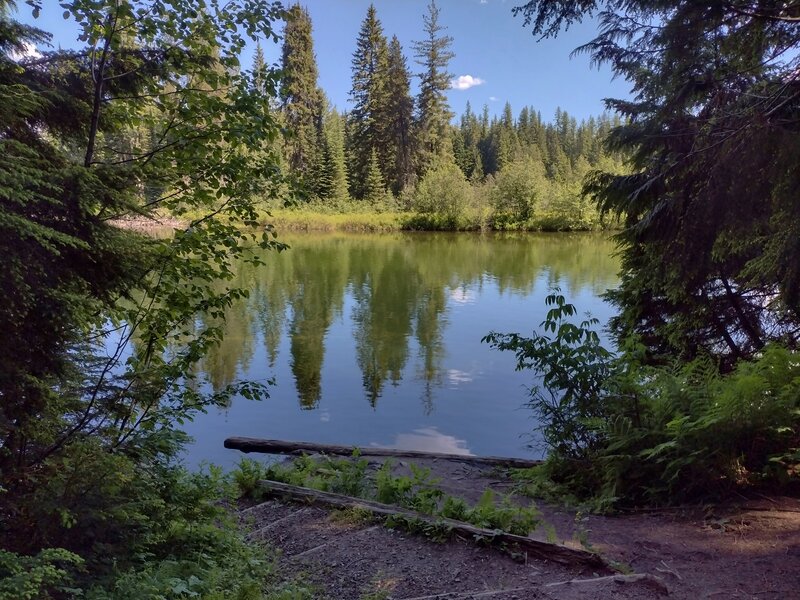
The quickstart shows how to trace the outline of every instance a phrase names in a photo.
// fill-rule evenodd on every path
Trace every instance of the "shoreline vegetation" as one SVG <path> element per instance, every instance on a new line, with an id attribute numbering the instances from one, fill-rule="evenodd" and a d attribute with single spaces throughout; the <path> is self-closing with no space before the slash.
<path id="1" fill-rule="evenodd" d="M 297 3 L 287 10 L 281 64 L 283 78 L 275 119 L 292 133 L 262 150 L 278 158 L 282 180 L 271 187 L 271 195 L 259 204 L 274 216 L 268 222 L 284 229 L 374 231 L 417 230 L 450 231 L 587 231 L 617 226 L 619 214 L 599 212 L 591 195 L 583 194 L 583 180 L 598 173 L 627 174 L 626 153 L 606 145 L 611 131 L 623 123 L 622 117 L 608 112 L 580 120 L 558 107 L 550 120 L 532 105 L 515 111 L 507 101 L 498 114 L 491 114 L 488 103 L 476 112 L 468 102 L 462 114 L 453 114 L 448 103 L 453 38 L 446 34 L 438 6 L 432 1 L 423 20 L 423 39 L 412 46 L 413 60 L 421 70 L 418 95 L 411 96 L 412 75 L 401 43 L 385 31 L 374 5 L 370 5 L 355 41 L 349 109 L 345 112 L 332 105 L 318 81 L 311 14 Z M 257 49 L 252 68 L 256 74 L 265 68 L 264 54 Z"/>
<path id="2" fill-rule="evenodd" d="M 271 210 L 269 215 L 261 216 L 259 221 L 262 226 L 271 226 L 278 231 L 330 232 L 334 231 L 353 232 L 435 231 L 484 232 L 590 232 L 615 230 L 619 227 L 616 222 L 609 224 L 599 222 L 571 224 L 569 219 L 556 214 L 545 214 L 522 221 L 508 222 L 493 222 L 491 218 L 480 215 L 446 218 L 411 212 L 364 210 L 354 210 L 346 212 L 330 212 L 310 207 Z"/>
<path id="3" fill-rule="evenodd" d="M 520 222 L 506 223 L 494 222 L 489 218 L 468 218 L 442 219 L 419 213 L 355 208 L 344 212 L 332 212 L 319 207 L 301 207 L 272 209 L 268 213 L 262 212 L 257 220 L 258 227 L 291 232 L 333 232 L 372 233 L 406 231 L 498 232 L 531 232 L 554 233 L 614 231 L 619 229 L 618 221 L 587 223 L 570 226 L 569 220 L 553 214 L 545 214 Z M 113 225 L 119 228 L 146 233 L 169 229 L 181 229 L 189 226 L 190 219 L 167 216 L 152 218 L 139 217 L 114 220 Z"/>
<path id="4" fill-rule="evenodd" d="M 213 467 L 191 474 L 179 462 L 186 420 L 236 398 L 268 399 L 270 382 L 237 381 L 209 392 L 196 366 L 222 342 L 226 310 L 249 292 L 235 286 L 237 260 L 258 264 L 247 248 L 282 251 L 273 226 L 433 229 L 578 230 L 620 225 L 621 286 L 606 295 L 618 311 L 608 328 L 619 353 L 603 348 L 593 318 L 577 324 L 578 309 L 554 289 L 540 330 L 528 338 L 512 333 L 490 332 L 484 340 L 539 377 L 528 398 L 550 452 L 545 464 L 519 476 L 531 493 L 560 502 L 571 501 L 597 512 L 719 501 L 744 492 L 797 493 L 800 486 L 800 131 L 800 34 L 798 4 L 765 0 L 752 12 L 740 3 L 532 0 L 513 10 L 536 37 L 550 37 L 593 14 L 602 17 L 598 36 L 580 49 L 631 84 L 630 98 L 606 100 L 610 113 L 580 121 L 559 108 L 550 123 L 535 108 L 450 112 L 452 42 L 435 1 L 430 0 L 413 52 L 419 93 L 412 97 L 407 59 L 396 35 L 389 40 L 372 4 L 354 41 L 350 111 L 339 113 L 319 87 L 309 10 L 265 1 L 210 3 L 207 11 L 186 2 L 82 0 L 58 2 L 0 0 L 0 288 L 6 291 L 0 318 L 0 600 L 168 598 L 303 600 L 320 596 L 276 570 L 266 548 L 247 539 L 231 515 L 237 476 Z M 128 214 L 160 214 L 191 225 L 171 236 L 146 236 L 112 226 Z M 14 19 L 18 4 L 38 18 L 43 10 L 59 11 L 76 26 L 78 43 Z M 241 62 L 248 46 L 282 39 L 282 60 L 271 66 L 259 45 L 252 66 Z M 452 502 L 448 508 L 478 517 L 509 517 L 503 506 Z M 772 561 L 766 544 L 738 564 L 793 566 L 789 551 Z M 405 496 L 414 479 L 383 475 L 385 494 Z M 285 476 L 318 479 L 318 469 L 297 460 Z M 420 486 L 413 502 L 426 502 L 436 492 Z M 349 486 L 354 471 L 342 468 L 332 475 Z"/>

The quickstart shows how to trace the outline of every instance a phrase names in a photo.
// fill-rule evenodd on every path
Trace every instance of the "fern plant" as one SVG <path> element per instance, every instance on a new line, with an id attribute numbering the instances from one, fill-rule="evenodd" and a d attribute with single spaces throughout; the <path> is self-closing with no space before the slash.
<path id="1" fill-rule="evenodd" d="M 556 289 L 545 300 L 550 309 L 541 325 L 543 332 L 527 336 L 491 333 L 483 339 L 497 349 L 515 351 L 518 369 L 531 369 L 541 382 L 530 390 L 529 405 L 538 417 L 544 442 L 550 451 L 547 462 L 533 475 L 527 475 L 530 489 L 590 501 L 595 509 L 606 510 L 618 504 L 646 502 L 659 504 L 700 497 L 719 497 L 738 487 L 797 483 L 800 473 L 800 356 L 797 351 L 774 344 L 767 345 L 753 360 L 742 360 L 728 372 L 722 372 L 717 363 L 708 356 L 664 366 L 648 365 L 642 345 L 635 338 L 624 340 L 616 354 L 601 346 L 596 319 L 589 318 L 576 325 L 570 320 L 578 312 Z"/>

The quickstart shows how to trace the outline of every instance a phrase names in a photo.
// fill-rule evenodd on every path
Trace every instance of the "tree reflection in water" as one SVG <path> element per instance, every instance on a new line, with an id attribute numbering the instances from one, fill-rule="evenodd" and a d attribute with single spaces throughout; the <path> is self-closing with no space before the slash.
<path id="1" fill-rule="evenodd" d="M 405 375 L 422 381 L 422 401 L 428 413 L 433 407 L 434 390 L 470 375 L 443 370 L 449 310 L 477 301 L 485 284 L 495 286 L 501 294 L 532 295 L 535 285 L 559 285 L 569 297 L 584 287 L 597 295 L 616 282 L 617 262 L 613 255 L 613 243 L 597 235 L 569 234 L 525 235 L 419 234 L 350 235 L 346 234 L 295 234 L 281 238 L 292 246 L 287 252 L 264 254 L 264 265 L 241 264 L 231 284 L 251 290 L 249 296 L 227 309 L 223 343 L 208 355 L 202 365 L 213 388 L 220 389 L 247 371 L 258 339 L 263 341 L 270 368 L 280 362 L 281 341 L 288 335 L 288 358 L 300 406 L 306 410 L 317 407 L 323 394 L 321 373 L 327 355 L 352 349 L 329 346 L 327 338 L 333 321 L 349 318 L 355 347 L 355 361 L 360 371 L 364 397 L 375 408 L 387 383 L 398 386 Z M 200 326 L 215 325 L 199 317 Z M 406 369 L 411 358 L 414 362 L 411 372 Z"/>

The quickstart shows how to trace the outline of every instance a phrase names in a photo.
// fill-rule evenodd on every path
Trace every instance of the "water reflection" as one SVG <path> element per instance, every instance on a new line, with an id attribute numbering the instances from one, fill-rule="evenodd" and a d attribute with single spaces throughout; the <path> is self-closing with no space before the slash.
<path id="1" fill-rule="evenodd" d="M 456 387 L 460 384 L 467 383 L 473 381 L 473 377 L 470 373 L 466 372 L 456 369 L 449 369 L 446 373 L 448 382 L 452 387 Z"/>
<path id="2" fill-rule="evenodd" d="M 267 253 L 263 265 L 239 264 L 233 284 L 250 290 L 249 297 L 228 308 L 223 343 L 207 356 L 202 366 L 212 386 L 218 390 L 256 367 L 251 364 L 257 354 L 264 363 L 254 370 L 261 372 L 284 361 L 289 363 L 299 405 L 304 409 L 315 409 L 323 396 L 323 373 L 326 361 L 354 360 L 360 373 L 363 398 L 374 409 L 389 385 L 398 386 L 404 377 L 417 379 L 424 412 L 433 411 L 435 390 L 441 386 L 456 387 L 472 381 L 473 372 L 443 367 L 446 332 L 452 315 L 473 306 L 488 285 L 501 295 L 531 296 L 536 285 L 546 288 L 557 283 L 570 297 L 583 288 L 596 295 L 614 283 L 617 266 L 611 242 L 597 236 L 425 234 L 381 236 L 330 234 L 284 237 L 293 248 L 281 254 Z M 333 324 L 349 322 L 350 342 L 341 337 L 329 339 Z M 435 437 L 430 430 L 418 430 L 408 435 Z"/>
<path id="3" fill-rule="evenodd" d="M 465 440 L 441 433 L 434 427 L 416 429 L 410 433 L 401 433 L 396 435 L 394 442 L 386 447 L 404 450 L 414 450 L 426 452 L 444 453 L 469 456 L 473 455 L 467 447 Z"/>

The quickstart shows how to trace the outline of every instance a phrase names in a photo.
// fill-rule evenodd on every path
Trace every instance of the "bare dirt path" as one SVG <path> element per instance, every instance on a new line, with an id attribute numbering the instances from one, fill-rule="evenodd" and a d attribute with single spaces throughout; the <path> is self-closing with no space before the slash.
<path id="1" fill-rule="evenodd" d="M 576 514 L 539 504 L 544 519 L 554 527 L 558 541 L 579 548 L 577 537 L 583 537 L 606 558 L 621 563 L 635 573 L 653 576 L 643 579 L 610 577 L 610 573 L 564 567 L 548 561 L 515 560 L 495 548 L 479 546 L 472 540 L 453 539 L 439 544 L 420 536 L 365 522 L 344 519 L 321 508 L 273 500 L 242 511 L 242 519 L 251 530 L 251 536 L 279 549 L 280 570 L 289 577 L 300 576 L 315 585 L 320 598 L 343 600 L 464 600 L 473 598 L 578 600 L 583 599 L 643 599 L 665 597 L 680 599 L 800 599 L 800 499 L 766 498 L 708 512 L 693 510 L 648 513 L 618 517 L 589 516 L 576 519 Z M 474 502 L 488 486 L 499 492 L 508 492 L 512 483 L 490 470 L 437 459 L 423 464 L 441 478 L 441 489 Z M 532 535 L 543 540 L 546 534 L 542 528 Z"/>

